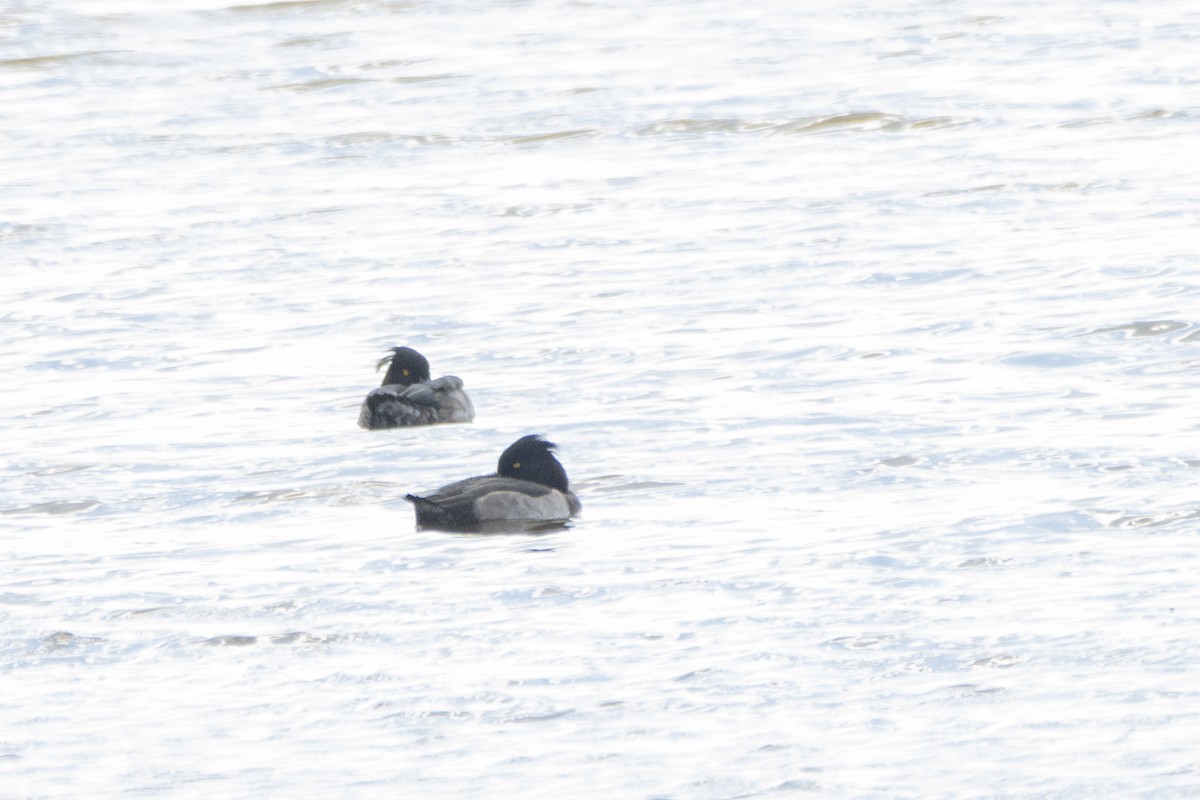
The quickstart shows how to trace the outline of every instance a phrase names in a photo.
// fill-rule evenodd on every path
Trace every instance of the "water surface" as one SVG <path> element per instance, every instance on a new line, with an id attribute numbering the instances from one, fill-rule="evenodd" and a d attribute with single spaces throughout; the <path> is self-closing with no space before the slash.
<path id="1" fill-rule="evenodd" d="M 1012 3 L 987 16 L 966 4 L 913 0 L 893 6 L 532 1 L 481 4 L 323 0 L 236 5 L 129 2 L 12 3 L 0 12 L 0 250 L 3 254 L 0 527 L 0 776 L 13 796 L 461 796 L 705 798 L 784 797 L 1188 797 L 1200 792 L 1197 540 L 1199 300 L 1195 250 L 1200 19 L 1173 3 Z M 585 510 L 572 529 L 540 536 L 456 536 L 416 531 L 404 495 L 491 470 L 505 445 L 531 431 L 555 440 Z M 407 343 L 465 382 L 479 412 L 474 425 L 366 433 L 354 421 L 382 350 Z"/>

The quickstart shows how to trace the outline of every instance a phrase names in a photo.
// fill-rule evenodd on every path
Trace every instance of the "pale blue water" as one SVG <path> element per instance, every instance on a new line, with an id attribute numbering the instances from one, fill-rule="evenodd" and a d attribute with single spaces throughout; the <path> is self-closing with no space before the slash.
<path id="1" fill-rule="evenodd" d="M 326 0 L 231 6 L 84 1 L 0 5 L 0 254 L 3 258 L 0 532 L 0 796 L 327 797 L 1200 797 L 1200 494 L 1200 281 L 1197 264 L 1200 15 L 1172 2 L 1010 3 L 986 15 L 970 3 L 788 4 L 518 2 L 478 4 Z M 585 510 L 572 530 L 545 536 L 464 537 L 417 531 L 403 495 L 490 470 L 503 446 L 531 431 L 554 439 Z M 473 425 L 366 433 L 354 424 L 383 348 L 405 343 L 464 380 L 479 413 Z"/>

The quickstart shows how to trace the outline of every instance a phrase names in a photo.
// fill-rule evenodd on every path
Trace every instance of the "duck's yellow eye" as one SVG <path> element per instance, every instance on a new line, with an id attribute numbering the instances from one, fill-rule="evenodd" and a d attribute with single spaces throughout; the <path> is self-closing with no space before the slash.
<path id="1" fill-rule="evenodd" d="M 403 369 L 402 371 L 402 375 L 406 377 L 409 376 L 409 372 L 407 369 Z"/>
<path id="2" fill-rule="evenodd" d="M 519 462 L 513 462 L 512 466 L 514 470 L 515 469 L 519 469 L 521 466 L 521 462 L 517 461 Z"/>

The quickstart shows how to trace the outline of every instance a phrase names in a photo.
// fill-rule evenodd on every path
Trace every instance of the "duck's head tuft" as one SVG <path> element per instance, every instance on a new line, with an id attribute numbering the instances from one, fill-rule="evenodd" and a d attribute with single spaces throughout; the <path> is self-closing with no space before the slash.
<path id="1" fill-rule="evenodd" d="M 386 364 L 390 365 L 381 385 L 409 385 L 430 381 L 430 369 L 428 360 L 414 349 L 407 347 L 392 347 L 389 355 L 384 356 L 377 364 L 377 371 Z"/>
<path id="2" fill-rule="evenodd" d="M 508 447 L 500 457 L 497 472 L 500 476 L 525 480 L 545 485 L 563 492 L 569 492 L 569 482 L 564 468 L 551 451 L 557 446 L 538 435 L 534 434 L 522 437 Z"/>

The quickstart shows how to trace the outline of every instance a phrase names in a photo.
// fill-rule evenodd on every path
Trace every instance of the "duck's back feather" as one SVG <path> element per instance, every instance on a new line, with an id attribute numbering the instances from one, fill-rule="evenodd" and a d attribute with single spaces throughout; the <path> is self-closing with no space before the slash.
<path id="1" fill-rule="evenodd" d="M 372 390 L 365 399 L 360 410 L 359 425 L 364 428 L 373 429 L 446 423 L 460 423 L 473 421 L 475 409 L 463 389 L 463 381 L 455 376 L 445 376 L 428 382 L 409 385 L 385 385 Z"/>

